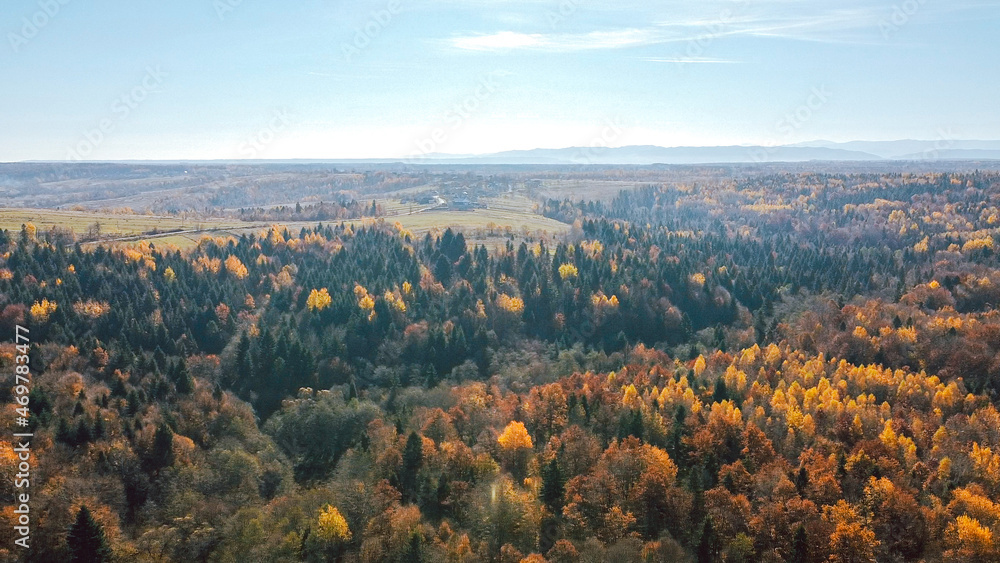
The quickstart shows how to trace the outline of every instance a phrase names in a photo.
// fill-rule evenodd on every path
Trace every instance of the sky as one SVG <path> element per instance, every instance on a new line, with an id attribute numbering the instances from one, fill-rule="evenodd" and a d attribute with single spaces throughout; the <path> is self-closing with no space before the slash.
<path id="1" fill-rule="evenodd" d="M 412 158 L 431 153 L 478 154 L 517 149 L 641 145 L 682 146 L 790 144 L 816 140 L 999 139 L 1000 0 L 301 0 L 5 0 L 0 20 L 0 161 L 64 160 Z"/>

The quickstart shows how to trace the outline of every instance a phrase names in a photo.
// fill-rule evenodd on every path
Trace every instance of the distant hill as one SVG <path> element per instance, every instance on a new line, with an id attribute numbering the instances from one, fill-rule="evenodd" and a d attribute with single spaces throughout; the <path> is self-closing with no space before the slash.
<path id="1" fill-rule="evenodd" d="M 896 157 L 897 160 L 924 160 L 928 159 L 947 160 L 1000 160 L 1000 150 L 978 149 L 929 149 L 922 152 Z"/>
<path id="2" fill-rule="evenodd" d="M 743 163 L 827 161 L 859 161 L 880 160 L 879 156 L 865 152 L 823 147 L 796 147 L 784 146 L 774 147 L 752 146 L 686 147 L 663 147 L 646 145 L 611 148 L 574 147 L 558 149 L 541 149 L 510 151 L 476 156 L 439 154 L 428 155 L 419 160 L 430 162 L 456 164 L 549 164 L 557 165 L 618 164 L 626 165 L 671 164 Z"/>
<path id="3" fill-rule="evenodd" d="M 1000 153 L 1000 141 L 954 140 L 943 138 L 936 140 L 863 141 L 856 141 L 840 143 L 825 141 L 815 141 L 796 144 L 790 146 L 803 147 L 817 147 L 867 152 L 885 159 L 903 160 L 938 159 L 988 159 L 997 158 Z"/>
<path id="4" fill-rule="evenodd" d="M 894 141 L 858 141 L 842 143 L 819 141 L 771 147 L 754 146 L 665 147 L 648 145 L 611 148 L 571 147 L 567 148 L 520 150 L 478 155 L 433 154 L 417 158 L 413 162 L 442 164 L 611 165 L 692 164 L 795 162 L 825 161 L 832 162 L 850 162 L 896 160 L 985 160 L 1000 159 L 1000 141 L 918 140 Z"/>
<path id="5" fill-rule="evenodd" d="M 221 166 L 244 165 L 313 166 L 334 165 L 436 165 L 459 166 L 491 165 L 496 166 L 515 165 L 540 166 L 625 165 L 637 166 L 652 165 L 755 164 L 777 163 L 844 162 L 858 163 L 896 161 L 918 161 L 927 163 L 938 161 L 975 161 L 1000 160 L 1000 141 L 960 140 L 934 140 L 863 141 L 837 142 L 821 140 L 778 146 L 692 146 L 666 147 L 651 145 L 639 145 L 609 148 L 598 147 L 539 148 L 527 150 L 515 150 L 484 154 L 453 154 L 437 153 L 399 157 L 352 159 L 322 158 L 244 160 L 240 159 L 211 160 L 107 161 L 100 164 L 159 165 L 182 166 L 196 164 Z"/>

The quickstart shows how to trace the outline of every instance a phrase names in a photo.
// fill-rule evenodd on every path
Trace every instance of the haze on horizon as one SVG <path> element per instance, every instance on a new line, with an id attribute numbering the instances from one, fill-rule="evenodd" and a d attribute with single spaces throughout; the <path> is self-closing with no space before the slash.
<path id="1" fill-rule="evenodd" d="M 270 159 L 399 158 L 431 153 L 476 154 L 543 147 L 654 145 L 666 146 L 777 145 L 817 140 L 1000 139 L 1000 118 L 994 95 L 1000 85 L 1000 43 L 994 38 L 1000 13 L 999 0 L 853 0 L 805 2 L 782 0 L 715 0 L 658 2 L 578 0 L 364 0 L 350 3 L 315 0 L 292 4 L 266 0 L 108 1 L 99 6 L 70 0 L 13 0 L 0 16 L 4 86 L 0 91 L 0 160 Z"/>

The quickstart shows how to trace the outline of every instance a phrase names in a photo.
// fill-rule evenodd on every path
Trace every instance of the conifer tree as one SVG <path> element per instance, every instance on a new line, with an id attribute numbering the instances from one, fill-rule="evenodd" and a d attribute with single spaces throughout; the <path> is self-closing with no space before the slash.
<path id="1" fill-rule="evenodd" d="M 543 503 L 555 514 L 561 514 L 565 489 L 565 481 L 561 473 L 557 460 L 554 458 L 542 468 L 542 486 L 541 495 Z"/>
<path id="2" fill-rule="evenodd" d="M 792 554 L 790 560 L 789 558 L 790 563 L 806 563 L 808 556 L 808 542 L 807 533 L 804 526 L 800 525 L 797 529 L 794 536 L 792 547 Z"/>
<path id="3" fill-rule="evenodd" d="M 402 466 L 400 478 L 400 484 L 404 500 L 411 501 L 415 499 L 417 495 L 417 479 L 418 473 L 423 463 L 423 449 L 422 439 L 415 432 L 411 432 L 407 440 L 402 457 Z"/>
<path id="4" fill-rule="evenodd" d="M 696 554 L 698 563 L 713 563 L 717 560 L 719 550 L 718 543 L 718 539 L 710 518 L 706 518 L 699 541 Z"/>
<path id="5" fill-rule="evenodd" d="M 165 424 L 161 424 L 158 428 L 154 437 L 152 449 L 150 453 L 150 464 L 155 471 L 173 464 L 173 432 Z"/>
<path id="6" fill-rule="evenodd" d="M 75 563 L 102 563 L 110 561 L 112 557 L 112 552 L 107 542 L 103 528 L 94 518 L 86 506 L 81 506 L 75 522 L 71 527 L 67 536 L 67 544 L 70 554 L 70 562 Z"/>

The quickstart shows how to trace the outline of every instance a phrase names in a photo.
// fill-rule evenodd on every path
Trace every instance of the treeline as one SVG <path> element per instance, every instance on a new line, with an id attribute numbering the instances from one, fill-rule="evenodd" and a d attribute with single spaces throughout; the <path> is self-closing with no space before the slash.
<path id="1" fill-rule="evenodd" d="M 303 206 L 300 202 L 293 206 L 285 205 L 270 207 L 242 208 L 238 211 L 240 219 L 248 221 L 270 221 L 274 222 L 289 221 L 308 221 L 325 222 L 359 218 L 364 216 L 375 217 L 381 214 L 380 208 L 374 204 L 366 205 L 353 200 L 343 200 L 336 202 L 320 202 Z"/>

